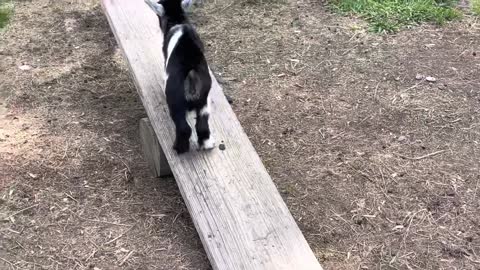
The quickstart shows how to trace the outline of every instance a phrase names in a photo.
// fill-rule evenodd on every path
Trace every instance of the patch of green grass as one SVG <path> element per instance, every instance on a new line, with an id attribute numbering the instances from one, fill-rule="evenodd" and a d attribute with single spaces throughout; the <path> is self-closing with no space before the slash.
<path id="1" fill-rule="evenodd" d="M 13 6 L 10 1 L 6 3 L 2 0 L 0 0 L 0 29 L 4 28 L 8 23 L 13 11 Z"/>
<path id="2" fill-rule="evenodd" d="M 472 9 L 473 13 L 480 16 L 480 0 L 472 0 L 471 5 L 472 5 Z"/>
<path id="3" fill-rule="evenodd" d="M 378 32 L 395 32 L 404 27 L 416 25 L 422 22 L 431 22 L 442 24 L 448 21 L 461 17 L 461 12 L 455 8 L 456 0 L 331 0 L 332 6 L 337 10 L 346 13 L 351 13 L 359 15 L 370 23 L 373 31 Z"/>

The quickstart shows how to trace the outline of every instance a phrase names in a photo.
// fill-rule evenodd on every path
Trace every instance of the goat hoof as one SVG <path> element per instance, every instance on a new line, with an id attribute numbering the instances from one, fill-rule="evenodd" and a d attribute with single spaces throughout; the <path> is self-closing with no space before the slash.
<path id="1" fill-rule="evenodd" d="M 211 136 L 210 138 L 203 141 L 200 145 L 200 150 L 209 150 L 214 148 L 215 146 L 215 141 Z"/>
<path id="2" fill-rule="evenodd" d="M 188 142 L 184 143 L 175 143 L 174 147 L 173 147 L 175 151 L 176 151 L 178 155 L 179 154 L 185 153 L 189 151 L 189 143 Z"/>

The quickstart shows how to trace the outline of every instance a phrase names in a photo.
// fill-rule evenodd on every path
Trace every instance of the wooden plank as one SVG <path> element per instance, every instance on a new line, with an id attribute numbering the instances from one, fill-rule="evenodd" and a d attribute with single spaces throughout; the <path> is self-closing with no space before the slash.
<path id="1" fill-rule="evenodd" d="M 149 165 L 155 177 L 160 177 L 173 176 L 167 160 L 163 151 L 159 143 L 153 128 L 148 118 L 141 118 L 139 125 L 139 132 L 142 148 L 143 153 L 145 158 Z"/>
<path id="2" fill-rule="evenodd" d="M 162 38 L 156 17 L 141 0 L 102 0 L 103 7 L 113 31 L 128 61 L 139 94 L 171 168 L 179 188 L 213 268 L 229 270 L 243 269 L 306 270 L 318 270 L 322 269 L 286 206 L 252 145 L 227 101 L 216 80 L 212 88 L 213 113 L 210 121 L 217 143 L 224 143 L 225 149 L 216 148 L 207 152 L 194 151 L 180 156 L 173 152 L 174 126 L 169 117 L 162 89 L 164 85 L 164 68 L 161 48 Z"/>

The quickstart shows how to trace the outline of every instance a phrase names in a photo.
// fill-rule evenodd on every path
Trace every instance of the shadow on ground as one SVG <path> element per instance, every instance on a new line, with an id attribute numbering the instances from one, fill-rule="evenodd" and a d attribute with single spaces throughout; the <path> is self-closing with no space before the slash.
<path id="1" fill-rule="evenodd" d="M 198 237 L 173 179 L 152 179 L 139 149 L 138 122 L 145 114 L 118 50 L 106 20 L 98 5 L 70 5 L 37 0 L 38 6 L 33 7 L 27 2 L 18 3 L 16 16 L 9 31 L 4 35 L 0 52 L 8 59 L 0 65 L 5 73 L 1 87 L 10 91 L 8 113 L 1 117 L 5 128 L 0 132 L 2 143 L 1 153 L 2 198 L 0 208 L 9 218 L 0 223 L 2 231 L 0 253 L 6 268 L 12 266 L 22 269 L 160 269 L 210 269 Z M 21 71 L 18 65 L 28 65 L 32 69 Z M 32 27 L 24 28 L 28 24 Z"/>

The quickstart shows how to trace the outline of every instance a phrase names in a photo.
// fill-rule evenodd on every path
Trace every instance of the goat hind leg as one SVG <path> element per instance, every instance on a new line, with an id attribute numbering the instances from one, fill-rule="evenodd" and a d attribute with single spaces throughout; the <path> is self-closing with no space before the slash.
<path id="1" fill-rule="evenodd" d="M 197 134 L 198 142 L 200 150 L 207 150 L 211 149 L 215 147 L 215 141 L 211 133 L 209 125 L 210 109 L 210 101 L 208 98 L 205 105 L 197 111 L 197 118 L 195 127 Z"/>

